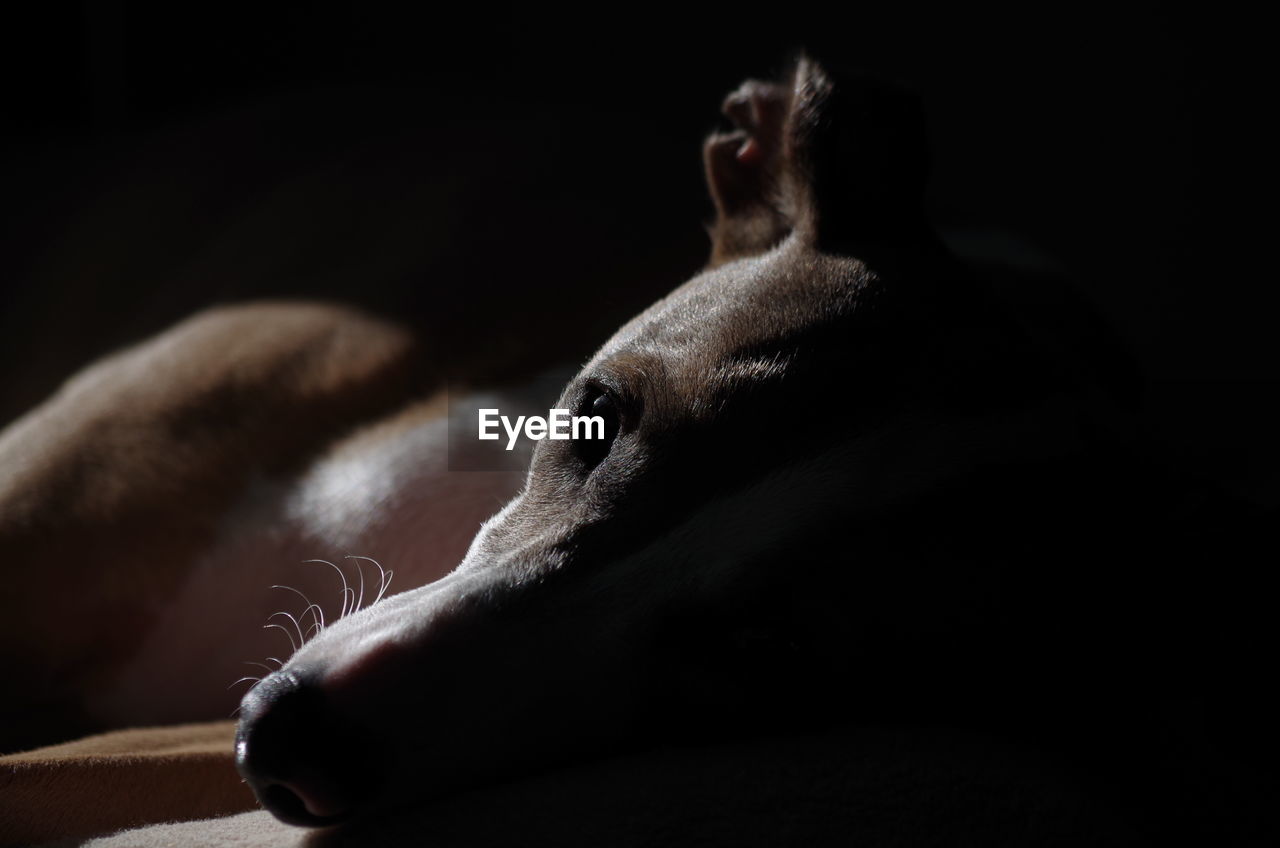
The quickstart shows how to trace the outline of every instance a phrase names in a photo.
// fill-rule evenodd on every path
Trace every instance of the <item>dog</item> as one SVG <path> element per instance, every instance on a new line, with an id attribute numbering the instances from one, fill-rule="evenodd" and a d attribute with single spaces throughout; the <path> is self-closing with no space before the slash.
<path id="1" fill-rule="evenodd" d="M 539 442 L 519 494 L 485 523 L 455 570 L 436 582 L 383 600 L 324 628 L 244 697 L 237 744 L 238 767 L 267 809 L 286 822 L 314 826 L 358 819 L 382 808 L 642 747 L 858 719 L 1001 722 L 1054 706 L 1085 726 L 1089 697 L 1112 683 L 1133 649 L 1098 612 L 1087 631 L 1068 626 L 1073 616 L 1118 602 L 1132 576 L 1109 579 L 1117 594 L 1100 606 L 1078 588 L 1099 572 L 1066 529 L 1082 523 L 1105 534 L 1131 493 L 1111 467 L 1105 487 L 1095 485 L 1120 433 L 1119 392 L 1102 370 L 1045 350 L 962 266 L 929 226 L 922 210 L 928 152 L 916 99 L 890 84 L 862 78 L 841 81 L 807 58 L 784 83 L 747 82 L 723 106 L 734 127 L 707 140 L 703 158 L 716 213 L 707 269 L 624 325 L 567 384 L 555 407 L 602 419 L 605 438 Z"/>

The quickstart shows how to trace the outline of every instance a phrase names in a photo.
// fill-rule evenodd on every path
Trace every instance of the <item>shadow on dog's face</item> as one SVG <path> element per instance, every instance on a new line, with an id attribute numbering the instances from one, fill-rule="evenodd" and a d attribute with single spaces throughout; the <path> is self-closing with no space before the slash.
<path id="1" fill-rule="evenodd" d="M 1061 424 L 1066 387 L 964 279 L 924 222 L 920 207 L 925 155 L 919 112 L 910 96 L 871 80 L 837 81 L 804 59 L 787 85 L 748 83 L 725 102 L 735 129 L 709 138 L 703 153 L 717 213 L 710 268 L 625 325 L 566 388 L 557 406 L 605 419 L 605 439 L 539 442 L 524 491 L 484 526 L 458 570 L 435 584 L 392 597 L 327 628 L 245 698 L 238 744 L 239 767 L 268 809 L 286 821 L 320 825 L 405 799 L 420 798 L 655 742 L 787 728 L 871 709 L 905 667 L 940 690 L 961 644 L 951 634 L 983 630 L 973 622 L 1000 604 L 1000 550 L 1027 494 L 1001 475 L 1034 459 L 1051 463 L 1071 449 L 1075 433 Z"/>

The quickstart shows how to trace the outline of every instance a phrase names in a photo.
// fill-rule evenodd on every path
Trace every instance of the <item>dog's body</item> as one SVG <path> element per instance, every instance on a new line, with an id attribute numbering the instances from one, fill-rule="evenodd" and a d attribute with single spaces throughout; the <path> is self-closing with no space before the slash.
<path id="1" fill-rule="evenodd" d="M 50 571 L 14 569 L 10 584 L 16 598 L 41 597 L 40 605 L 18 604 L 8 611 L 15 671 L 29 682 L 11 726 L 40 736 L 41 725 L 97 728 L 227 716 L 240 696 L 227 685 L 282 654 L 303 635 L 289 618 L 270 614 L 297 608 L 301 594 L 314 599 L 333 616 L 352 601 L 342 595 L 342 579 L 371 581 L 364 603 L 373 599 L 378 571 L 368 561 L 344 561 L 344 554 L 370 553 L 399 564 L 396 587 L 427 584 L 456 565 L 480 522 L 516 491 L 528 453 L 512 452 L 507 469 L 449 475 L 446 460 L 448 423 L 445 391 L 407 407 L 399 406 L 421 375 L 410 336 L 397 326 L 336 307 L 281 302 L 208 311 L 143 345 L 103 361 L 68 383 L 53 400 L 7 429 L 0 444 L 5 552 L 20 561 L 57 563 Z M 156 687 L 156 675 L 183 667 L 183 686 Z M 329 556 L 345 573 L 303 562 Z M 78 590 L 51 592 L 49 576 Z M 504 396 L 519 408 L 520 394 Z M 76 620 L 93 629 L 66 626 Z"/>
<path id="2" fill-rule="evenodd" d="M 820 727 L 835 719 L 997 727 L 1052 726 L 1067 748 L 1092 734 L 1098 714 L 1123 728 L 1126 663 L 1154 647 L 1162 616 L 1123 619 L 1152 573 L 1144 566 L 1113 570 L 1144 530 L 1128 508 L 1140 489 L 1115 462 L 1113 387 L 1087 362 L 1038 347 L 958 264 L 920 214 L 925 145 L 911 98 L 875 82 L 840 84 L 804 61 L 788 86 L 748 83 L 725 104 L 738 130 L 711 138 L 704 153 L 717 214 L 709 269 L 625 325 L 566 387 L 557 406 L 606 418 L 604 443 L 540 442 L 521 489 L 526 454 L 514 452 L 499 471 L 447 473 L 448 410 L 443 395 L 404 406 L 429 370 L 402 329 L 339 308 L 265 304 L 206 315 L 86 373 L 1 438 L 3 533 L 7 556 L 57 565 L 81 589 L 52 597 L 41 585 L 49 572 L 19 571 L 14 596 L 50 599 L 14 612 L 12 654 L 27 685 L 18 715 L 39 704 L 49 725 L 134 723 L 218 716 L 245 661 L 265 660 L 264 680 L 245 698 L 238 753 L 242 771 L 265 805 L 284 820 L 311 825 L 362 817 L 368 810 L 668 740 Z M 511 413 L 547 408 L 538 392 L 491 401 Z M 146 458 L 183 452 L 185 477 L 174 481 Z M 345 556 L 376 556 L 403 592 L 373 604 L 386 585 L 379 565 Z M 156 549 L 146 523 L 169 522 L 169 548 Z M 98 621 L 90 645 L 65 620 Z M 1091 557 L 1097 538 L 1109 538 L 1110 557 Z"/>

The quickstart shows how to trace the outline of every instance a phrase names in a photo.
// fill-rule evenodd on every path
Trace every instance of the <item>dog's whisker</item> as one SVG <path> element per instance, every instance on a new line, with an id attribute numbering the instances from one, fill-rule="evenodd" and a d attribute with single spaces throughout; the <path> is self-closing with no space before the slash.
<path id="1" fill-rule="evenodd" d="M 277 658 L 273 657 L 266 657 L 267 661 L 271 661 L 276 663 L 278 667 L 283 667 L 284 662 Z"/>
<path id="2" fill-rule="evenodd" d="M 357 611 L 363 607 L 365 588 L 365 582 L 363 576 L 363 567 L 358 558 L 356 562 L 358 571 L 360 587 L 359 590 L 359 598 L 357 602 Z"/>
<path id="3" fill-rule="evenodd" d="M 307 605 L 302 614 L 303 617 L 310 611 L 314 622 L 319 621 L 320 626 L 319 630 L 323 630 L 323 609 L 317 604 L 311 602 L 306 594 L 295 588 L 284 585 L 272 585 L 271 589 L 281 589 L 290 591 L 300 596 Z"/>
<path id="4" fill-rule="evenodd" d="M 352 555 L 346 558 L 367 561 L 373 564 L 379 570 L 379 588 L 376 596 L 370 605 L 375 604 L 382 599 L 390 582 L 390 578 L 393 572 L 383 567 L 378 560 L 367 556 Z"/>
<path id="5" fill-rule="evenodd" d="M 295 642 L 293 634 L 286 628 L 281 625 L 273 623 L 265 625 L 263 629 L 275 628 L 282 630 L 290 640 L 294 653 L 301 647 Z"/>
<path id="6" fill-rule="evenodd" d="M 297 618 L 287 611 L 279 611 L 268 616 L 268 620 L 277 616 L 286 616 L 292 623 L 299 638 L 299 644 L 294 648 L 295 652 L 306 640 L 299 622 Z"/>
<path id="7" fill-rule="evenodd" d="M 359 577 L 359 594 L 354 607 L 353 612 L 360 610 L 363 604 L 364 594 L 364 586 L 363 569 L 360 561 L 368 558 L 349 555 L 343 558 L 350 560 L 356 560 L 356 564 Z"/>
<path id="8" fill-rule="evenodd" d="M 347 613 L 347 594 L 349 590 L 349 585 L 344 572 L 335 564 L 326 560 L 320 559 L 303 560 L 304 563 L 320 563 L 325 564 L 332 568 L 339 573 L 343 586 L 343 606 L 339 618 L 345 617 Z"/>
<path id="9" fill-rule="evenodd" d="M 386 569 L 375 559 L 367 556 L 354 555 L 350 555 L 344 558 L 367 561 L 373 564 L 379 571 L 379 588 L 378 593 L 370 605 L 376 604 L 383 596 L 389 584 L 391 575 L 394 573 Z M 363 594 L 363 578 L 360 595 L 362 604 Z"/>
<path id="10" fill-rule="evenodd" d="M 387 570 L 383 573 L 381 586 L 374 602 L 375 604 L 381 600 L 390 584 L 392 578 L 394 574 L 394 570 Z"/>
<path id="11" fill-rule="evenodd" d="M 268 674 L 273 673 L 274 670 L 269 666 L 264 663 L 253 661 L 246 661 L 242 664 L 246 664 L 258 667 L 264 669 Z"/>
<path id="12" fill-rule="evenodd" d="M 250 687 L 248 691 L 252 691 L 252 689 L 256 687 L 257 684 L 261 682 L 261 678 L 254 676 L 246 676 L 239 679 L 230 684 L 227 688 L 229 690 L 237 685 L 246 681 L 254 681 L 253 686 Z"/>

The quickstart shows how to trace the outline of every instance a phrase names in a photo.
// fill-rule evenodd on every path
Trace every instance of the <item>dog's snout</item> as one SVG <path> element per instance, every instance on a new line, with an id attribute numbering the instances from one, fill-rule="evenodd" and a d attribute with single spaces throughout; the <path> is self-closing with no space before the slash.
<path id="1" fill-rule="evenodd" d="M 328 825 L 350 816 L 368 794 L 358 790 L 367 787 L 374 772 L 361 760 L 363 748 L 350 729 L 334 713 L 321 689 L 308 681 L 306 675 L 283 670 L 268 677 L 244 698 L 236 742 L 236 766 L 267 810 L 286 823 L 308 826 Z"/>

